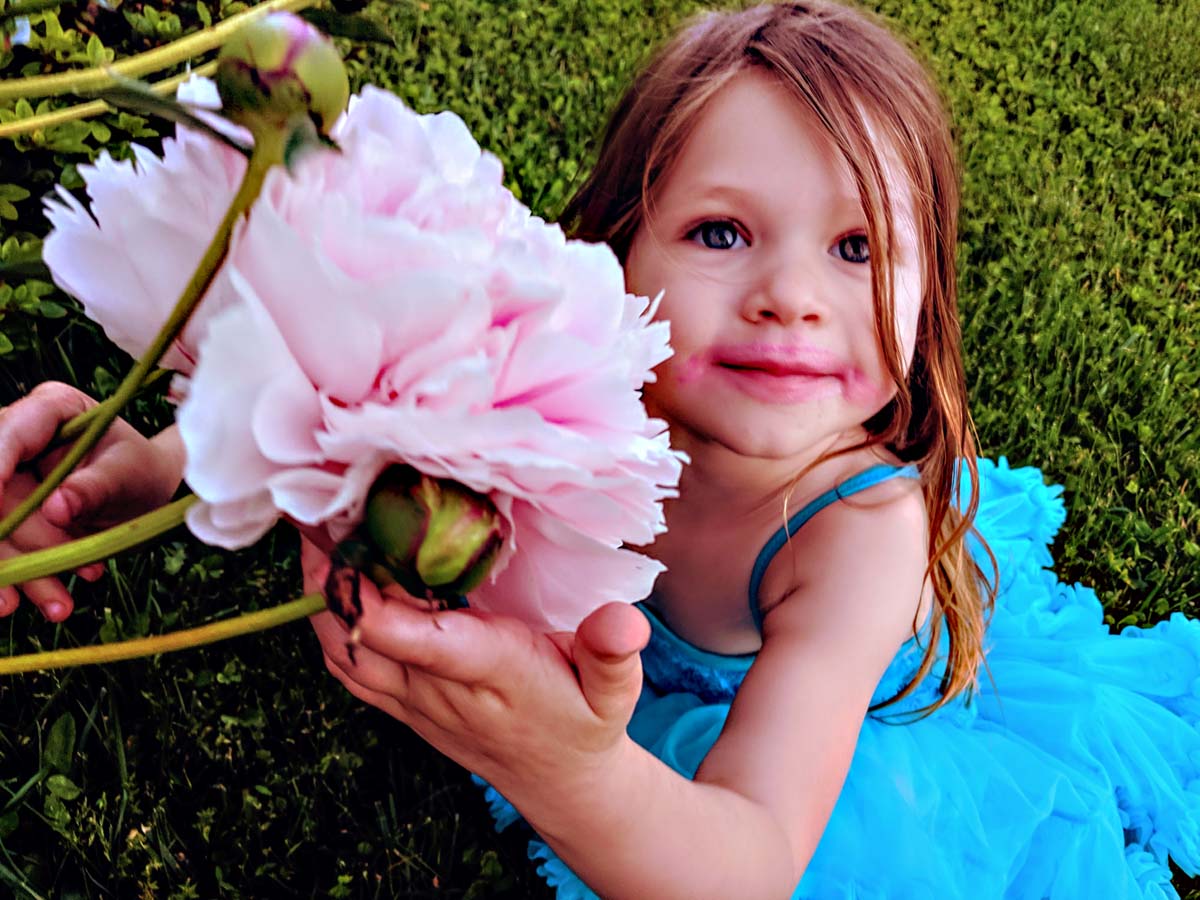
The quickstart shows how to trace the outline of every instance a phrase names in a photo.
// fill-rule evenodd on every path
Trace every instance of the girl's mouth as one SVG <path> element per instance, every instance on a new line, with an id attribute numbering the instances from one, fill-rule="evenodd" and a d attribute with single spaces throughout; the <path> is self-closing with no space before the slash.
<path id="1" fill-rule="evenodd" d="M 789 344 L 748 343 L 715 346 L 707 353 L 711 369 L 743 393 L 764 402 L 783 404 L 805 403 L 841 392 L 848 366 L 832 352 L 817 347 Z"/>
<path id="2" fill-rule="evenodd" d="M 841 393 L 843 380 L 838 375 L 824 372 L 816 372 L 716 363 L 712 369 L 739 391 L 759 401 L 777 404 L 801 404 Z"/>

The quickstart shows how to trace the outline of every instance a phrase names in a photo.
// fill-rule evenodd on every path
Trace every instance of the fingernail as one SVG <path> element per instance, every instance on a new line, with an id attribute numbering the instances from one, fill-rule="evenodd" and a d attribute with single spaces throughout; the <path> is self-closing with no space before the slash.
<path id="1" fill-rule="evenodd" d="M 65 605 L 55 602 L 47 605 L 44 609 L 44 613 L 47 619 L 51 621 L 57 621 L 65 617 L 67 612 Z"/>
<path id="2" fill-rule="evenodd" d="M 79 576 L 89 582 L 94 582 L 100 579 L 104 573 L 104 566 L 100 563 L 96 563 L 81 568 L 78 572 Z"/>

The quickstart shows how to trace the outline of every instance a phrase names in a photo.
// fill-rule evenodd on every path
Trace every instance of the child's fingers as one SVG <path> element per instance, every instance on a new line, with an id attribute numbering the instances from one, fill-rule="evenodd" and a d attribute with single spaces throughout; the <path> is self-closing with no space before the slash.
<path id="1" fill-rule="evenodd" d="M 341 671 L 369 689 L 392 696 L 402 701 L 407 698 L 409 683 L 409 672 L 405 666 L 379 654 L 364 646 L 352 642 L 352 634 L 334 614 L 326 611 L 310 617 L 310 621 L 321 643 L 327 664 L 336 665 Z"/>
<path id="2" fill-rule="evenodd" d="M 309 621 L 320 643 L 327 663 L 331 661 L 338 664 L 342 669 L 350 668 L 349 647 L 351 643 L 351 632 L 331 611 L 325 610 L 309 617 Z"/>
<path id="3" fill-rule="evenodd" d="M 17 587 L 37 607 L 48 621 L 59 622 L 67 618 L 73 610 L 73 601 L 69 593 L 57 578 L 47 577 L 23 583 Z M 9 545 L 0 545 L 0 559 L 6 559 L 17 555 L 17 551 Z M 5 604 L 4 608 L 11 612 L 7 604 L 11 604 L 15 608 L 10 595 L 6 595 L 11 599 L 0 598 L 0 603 Z M 13 591 L 12 587 L 2 589 L 6 592 Z"/>
<path id="4" fill-rule="evenodd" d="M 16 550 L 23 551 L 31 551 L 59 545 L 71 539 L 68 533 L 47 520 L 40 510 L 29 515 L 5 542 Z M 17 498 L 27 496 L 36 485 L 36 480 L 26 472 L 19 472 L 14 475 L 10 486 L 12 490 L 11 502 L 3 502 L 0 507 L 7 514 L 17 503 Z"/>
<path id="5" fill-rule="evenodd" d="M 351 669 L 344 668 L 326 653 L 325 660 L 327 669 L 352 695 L 366 703 L 375 707 L 402 722 L 407 722 L 406 710 L 396 699 L 388 695 L 378 692 L 361 683 Z"/>
<path id="6" fill-rule="evenodd" d="M 374 586 L 364 581 L 362 593 L 363 615 L 358 624 L 362 644 L 389 658 L 424 671 L 433 676 L 468 685 L 494 680 L 498 672 L 518 665 L 517 654 L 527 658 L 533 653 L 532 640 L 534 636 L 527 626 L 510 619 L 487 616 L 468 610 L 436 610 L 425 607 L 421 601 L 405 602 L 395 599 L 383 601 Z"/>
<path id="7" fill-rule="evenodd" d="M 352 654 L 341 648 L 334 647 L 325 649 L 326 664 L 334 666 L 362 687 L 380 696 L 386 696 L 402 706 L 408 705 L 410 684 L 409 673 L 404 667 L 364 647 L 355 647 Z"/>
<path id="8" fill-rule="evenodd" d="M 48 521 L 61 528 L 68 528 L 104 512 L 106 505 L 112 500 L 115 486 L 120 483 L 107 473 L 104 467 L 98 462 L 77 469 L 43 502 L 42 513 Z"/>
<path id="9" fill-rule="evenodd" d="M 387 689 L 377 691 L 362 675 L 362 663 L 350 667 L 326 654 L 325 660 L 327 669 L 352 695 L 407 725 L 428 742 L 457 759 L 459 755 L 453 752 L 455 748 L 462 749 L 454 734 L 438 723 L 438 715 L 429 715 L 392 695 Z M 356 658 L 362 653 L 370 654 L 369 650 L 358 648 Z M 477 768 L 474 764 L 459 760 L 470 767 Z M 439 704 L 439 709 L 444 709 L 444 704 Z"/>
<path id="10" fill-rule="evenodd" d="M 105 564 L 98 562 L 80 568 L 75 570 L 76 575 L 88 582 L 94 582 L 102 578 L 105 572 Z"/>
<path id="11" fill-rule="evenodd" d="M 18 464 L 33 458 L 43 451 L 50 442 L 60 425 L 95 404 L 90 398 L 65 384 L 50 382 L 37 385 L 28 396 L 5 408 L 0 416 L 0 489 L 11 478 Z"/>
<path id="12" fill-rule="evenodd" d="M 0 588 L 0 617 L 5 617 L 15 612 L 19 605 L 19 595 L 15 586 L 9 586 Z"/>
<path id="13" fill-rule="evenodd" d="M 303 586 L 306 593 L 313 593 L 322 592 L 330 568 L 330 558 L 318 546 L 302 533 L 301 538 L 300 551 L 301 567 L 303 575 Z"/>
<path id="14" fill-rule="evenodd" d="M 83 513 L 85 507 L 80 497 L 65 483 L 52 492 L 43 502 L 40 510 L 45 519 L 53 525 L 61 529 L 68 529 Z"/>
<path id="15" fill-rule="evenodd" d="M 350 633 L 332 613 L 324 612 L 309 618 L 321 644 L 326 667 L 352 694 L 398 719 L 411 725 L 414 719 L 423 718 L 410 711 L 405 704 L 409 681 L 408 674 L 404 667 L 362 646 L 355 646 L 352 658 L 349 646 Z"/>

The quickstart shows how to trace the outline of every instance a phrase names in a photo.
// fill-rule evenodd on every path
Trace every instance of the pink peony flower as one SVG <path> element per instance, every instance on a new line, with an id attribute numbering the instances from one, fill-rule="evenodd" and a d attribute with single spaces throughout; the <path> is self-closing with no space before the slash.
<path id="1" fill-rule="evenodd" d="M 60 186 L 45 208 L 53 229 L 44 242 L 43 257 L 59 287 L 79 300 L 88 316 L 102 327 L 109 339 L 131 355 L 141 356 L 165 321 L 202 256 L 234 196 L 247 165 L 242 154 L 197 132 L 181 128 L 174 139 L 164 139 L 162 159 L 143 147 L 133 145 L 134 160 L 115 161 L 104 151 L 93 165 L 79 166 L 90 197 L 90 210 Z M 196 314 L 162 360 L 162 366 L 188 375 L 195 365 L 196 348 L 211 318 L 235 300 L 223 269 Z M 214 109 L 220 105 L 213 82 L 195 76 L 179 87 L 179 100 Z M 211 120 L 248 143 L 248 133 L 215 116 Z M 268 177 L 275 181 L 283 174 L 277 172 Z"/>
<path id="2" fill-rule="evenodd" d="M 229 261 L 178 345 L 171 362 L 192 377 L 178 417 L 188 456 L 186 480 L 202 501 L 192 509 L 188 524 L 201 540 L 230 548 L 251 544 L 283 515 L 343 538 L 360 522 L 368 489 L 382 470 L 397 461 L 488 495 L 504 519 L 505 542 L 491 576 L 468 596 L 471 606 L 510 613 L 547 630 L 570 630 L 598 604 L 646 597 L 661 565 L 624 547 L 648 544 L 664 527 L 660 502 L 673 493 L 682 461 L 669 447 L 664 423 L 647 418 L 638 392 L 669 352 L 666 323 L 653 323 L 654 303 L 625 293 L 620 265 L 607 247 L 565 240 L 560 229 L 533 216 L 502 186 L 500 162 L 481 151 L 460 119 L 448 113 L 419 117 L 386 92 L 366 88 L 333 131 L 343 152 L 311 154 L 292 177 L 274 172 L 233 243 Z M 235 188 L 241 158 L 203 137 L 180 134 L 161 163 L 139 157 L 140 171 L 106 160 L 86 173 L 95 222 L 73 200 L 52 207 L 56 229 L 46 256 L 56 276 L 117 341 L 134 353 L 151 340 Z"/>

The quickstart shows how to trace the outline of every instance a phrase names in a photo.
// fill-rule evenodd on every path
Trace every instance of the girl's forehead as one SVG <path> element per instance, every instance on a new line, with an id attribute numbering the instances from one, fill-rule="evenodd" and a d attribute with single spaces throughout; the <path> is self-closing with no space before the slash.
<path id="1" fill-rule="evenodd" d="M 735 74 L 713 94 L 701 108 L 682 147 L 678 166 L 695 170 L 710 166 L 721 167 L 739 163 L 747 173 L 760 174 L 785 171 L 792 164 L 818 164 L 826 168 L 841 181 L 854 185 L 850 168 L 816 118 L 779 80 L 754 66 Z M 773 167 L 765 171 L 760 167 L 765 164 Z"/>
<path id="2" fill-rule="evenodd" d="M 861 210 L 862 202 L 851 165 L 813 112 L 779 78 L 754 65 L 736 73 L 704 104 L 666 177 L 666 191 L 694 196 L 698 192 L 727 189 L 767 189 L 784 181 L 789 173 L 799 171 L 820 173 L 819 183 L 805 182 L 809 187 L 828 191 L 831 198 Z M 862 106 L 856 108 L 881 172 L 891 202 L 894 225 L 899 233 L 915 231 L 912 182 L 893 143 L 884 137 L 886 130 Z M 870 159 L 856 160 L 862 168 L 870 170 Z"/>

